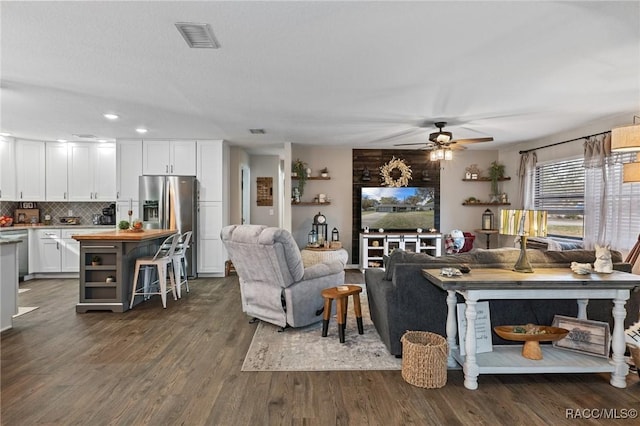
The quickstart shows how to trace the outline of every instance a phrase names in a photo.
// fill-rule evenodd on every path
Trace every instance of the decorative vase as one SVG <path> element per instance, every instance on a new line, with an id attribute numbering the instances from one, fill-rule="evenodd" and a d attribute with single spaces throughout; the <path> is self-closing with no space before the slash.
<path id="1" fill-rule="evenodd" d="M 501 203 L 501 194 L 490 194 L 490 203 Z"/>

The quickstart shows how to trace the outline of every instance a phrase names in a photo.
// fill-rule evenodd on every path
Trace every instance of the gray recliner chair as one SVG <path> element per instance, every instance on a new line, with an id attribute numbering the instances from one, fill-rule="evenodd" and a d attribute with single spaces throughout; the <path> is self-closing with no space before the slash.
<path id="1" fill-rule="evenodd" d="M 325 288 L 344 284 L 344 264 L 338 260 L 317 264 L 304 268 L 300 251 L 290 233 L 284 229 L 259 225 L 231 225 L 223 228 L 221 232 L 221 239 L 227 250 L 239 278 L 243 311 L 248 315 L 282 327 L 302 327 L 322 320 L 323 299 L 320 292 Z"/>

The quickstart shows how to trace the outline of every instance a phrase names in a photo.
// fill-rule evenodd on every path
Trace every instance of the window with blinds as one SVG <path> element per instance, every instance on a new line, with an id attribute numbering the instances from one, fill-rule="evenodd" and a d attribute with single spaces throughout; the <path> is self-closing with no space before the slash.
<path id="1" fill-rule="evenodd" d="M 555 236 L 581 239 L 583 237 L 584 217 L 585 171 L 583 165 L 584 160 L 580 159 L 560 161 L 536 166 L 534 180 L 534 209 L 546 210 L 548 214 L 548 235 Z"/>
<path id="2" fill-rule="evenodd" d="M 640 183 L 623 183 L 623 164 L 636 161 L 636 153 L 618 153 L 611 156 L 604 170 L 586 169 L 586 184 L 585 201 L 587 208 L 585 221 L 587 230 L 584 238 L 602 244 L 610 244 L 612 248 L 621 251 L 625 254 L 638 240 L 640 232 Z M 593 232 L 593 236 L 587 235 Z"/>

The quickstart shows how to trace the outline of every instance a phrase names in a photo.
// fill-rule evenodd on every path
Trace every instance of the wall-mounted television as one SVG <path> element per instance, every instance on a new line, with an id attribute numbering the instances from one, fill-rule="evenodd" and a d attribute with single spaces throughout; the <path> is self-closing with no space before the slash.
<path id="1" fill-rule="evenodd" d="M 431 187 L 401 187 L 397 188 L 379 187 L 363 187 L 361 194 L 361 228 L 369 227 L 373 232 L 382 227 L 385 230 L 415 230 L 419 228 L 427 230 L 435 227 L 435 189 Z"/>

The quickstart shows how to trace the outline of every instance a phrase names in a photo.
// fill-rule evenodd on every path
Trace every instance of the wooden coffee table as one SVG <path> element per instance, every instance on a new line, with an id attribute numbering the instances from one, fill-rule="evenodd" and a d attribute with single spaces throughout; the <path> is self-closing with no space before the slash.
<path id="1" fill-rule="evenodd" d="M 363 334 L 363 325 L 360 300 L 361 287 L 357 285 L 342 285 L 344 286 L 333 287 L 322 290 L 321 294 L 324 299 L 323 324 L 322 333 L 322 337 L 327 337 L 328 327 L 332 309 L 332 301 L 336 299 L 337 314 L 337 318 L 339 337 L 341 343 L 345 343 L 345 336 L 346 320 L 349 296 L 353 297 L 355 315 L 359 334 Z"/>

